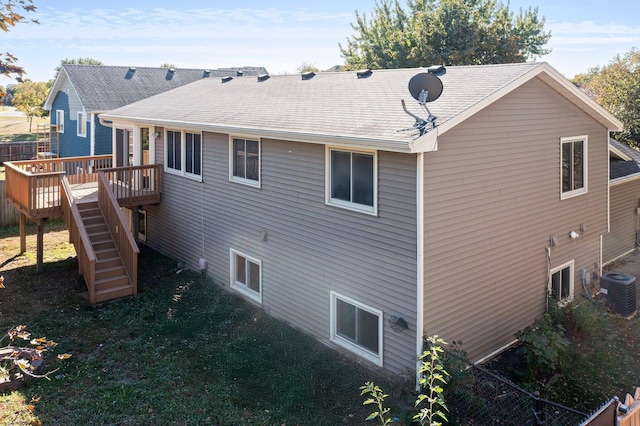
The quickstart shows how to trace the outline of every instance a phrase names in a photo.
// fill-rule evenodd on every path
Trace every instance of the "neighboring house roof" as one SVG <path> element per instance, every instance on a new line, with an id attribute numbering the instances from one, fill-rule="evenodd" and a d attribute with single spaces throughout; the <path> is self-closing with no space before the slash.
<path id="1" fill-rule="evenodd" d="M 220 79 L 206 79 L 103 114 L 104 120 L 133 121 L 146 124 L 169 127 L 179 127 L 260 137 L 271 137 L 303 142 L 350 145 L 366 148 L 405 152 L 421 152 L 435 150 L 437 137 L 533 78 L 538 77 L 607 128 L 611 130 L 620 130 L 623 124 L 588 97 L 546 63 L 520 63 L 511 64 L 450 67 L 438 74 L 444 85 L 442 96 L 428 104 L 429 111 L 437 117 L 435 130 L 430 130 L 421 136 L 412 127 L 416 120 L 402 110 L 401 100 L 405 99 L 410 113 L 426 119 L 426 114 L 408 92 L 408 81 L 415 75 L 428 69 L 409 69 L 375 70 L 367 77 L 358 78 L 357 72 L 334 72 L 320 73 L 306 80 L 299 75 L 277 75 L 267 79 L 243 78 L 224 82 Z"/>
<path id="2" fill-rule="evenodd" d="M 56 95 L 62 86 L 64 82 L 68 80 L 76 92 L 86 113 L 108 111 L 184 85 L 208 77 L 219 78 L 228 75 L 236 76 L 239 71 L 248 76 L 254 76 L 267 72 L 263 67 L 250 67 L 224 68 L 208 70 L 200 69 L 176 69 L 141 67 L 85 65 L 62 65 L 43 108 L 50 110 Z"/>
<path id="3" fill-rule="evenodd" d="M 618 180 L 632 177 L 637 174 L 640 178 L 640 151 L 637 150 L 623 143 L 610 138 L 609 142 L 610 152 L 610 179 L 612 182 Z"/>

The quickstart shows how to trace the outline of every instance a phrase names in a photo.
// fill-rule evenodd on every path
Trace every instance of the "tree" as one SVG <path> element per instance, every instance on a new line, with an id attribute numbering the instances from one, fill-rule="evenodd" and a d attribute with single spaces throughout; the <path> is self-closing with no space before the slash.
<path id="1" fill-rule="evenodd" d="M 35 12 L 36 8 L 33 4 L 33 0 L 0 0 L 0 29 L 6 32 L 10 31 L 10 28 L 18 24 L 27 20 L 25 16 L 21 14 L 21 10 L 27 13 Z M 22 82 L 22 77 L 25 73 L 24 69 L 16 64 L 18 59 L 9 52 L 0 53 L 0 73 L 7 77 L 14 76 L 17 81 Z M 39 23 L 36 19 L 31 19 L 30 22 Z"/>
<path id="2" fill-rule="evenodd" d="M 174 64 L 170 63 L 164 63 L 159 67 L 162 68 L 170 69 L 174 69 L 177 67 Z"/>
<path id="3" fill-rule="evenodd" d="M 580 88 L 595 99 L 598 103 L 623 122 L 625 128 L 620 132 L 615 132 L 611 135 L 618 140 L 636 148 L 640 148 L 640 52 L 636 47 L 622 56 L 618 55 L 606 66 L 593 68 L 586 73 L 576 76 L 572 81 Z"/>
<path id="4" fill-rule="evenodd" d="M 100 66 L 105 64 L 101 61 L 93 58 L 85 57 L 87 58 L 79 57 L 78 59 L 74 59 L 66 58 L 62 59 L 60 64 L 55 68 L 56 76 L 62 66 L 67 64 L 74 65 L 98 65 Z"/>
<path id="5" fill-rule="evenodd" d="M 300 73 L 308 72 L 312 72 L 316 73 L 320 72 L 318 68 L 316 67 L 315 63 L 309 61 L 305 61 L 297 67 L 297 71 Z"/>
<path id="6" fill-rule="evenodd" d="M 45 116 L 47 112 L 43 107 L 47 97 L 48 91 L 47 83 L 35 83 L 29 80 L 28 80 L 16 86 L 12 100 L 12 104 L 17 109 L 25 113 L 29 122 L 29 132 L 32 132 L 32 122 L 34 117 L 41 117 Z"/>
<path id="7" fill-rule="evenodd" d="M 371 18 L 356 12 L 356 24 L 351 25 L 356 34 L 347 40 L 347 47 L 339 46 L 347 68 L 351 69 L 366 68 L 391 68 L 418 67 L 437 64 L 456 65 L 487 64 L 521 62 L 547 54 L 551 51 L 543 48 L 550 38 L 550 33 L 544 31 L 545 18 L 538 16 L 538 8 L 530 8 L 515 15 L 508 6 L 493 0 L 408 0 L 408 10 L 403 9 L 398 0 L 380 0 L 376 5 Z"/>

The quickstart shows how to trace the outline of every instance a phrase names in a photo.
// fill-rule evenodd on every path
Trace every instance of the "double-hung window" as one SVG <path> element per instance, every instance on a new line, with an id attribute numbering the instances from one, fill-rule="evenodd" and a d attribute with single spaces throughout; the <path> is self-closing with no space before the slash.
<path id="1" fill-rule="evenodd" d="M 182 175 L 196 179 L 201 179 L 202 173 L 202 135 L 199 133 L 177 130 L 167 130 L 165 136 L 165 170 L 169 172 Z"/>
<path id="2" fill-rule="evenodd" d="M 56 118 L 57 132 L 60 133 L 64 133 L 64 119 L 65 117 L 64 110 L 56 110 Z"/>
<path id="3" fill-rule="evenodd" d="M 567 198 L 587 192 L 587 136 L 578 136 L 580 137 L 561 138 L 561 199 Z"/>
<path id="4" fill-rule="evenodd" d="M 259 140 L 255 140 L 233 137 L 230 141 L 230 180 L 243 183 L 248 185 L 260 187 L 260 169 L 261 145 Z"/>
<path id="5" fill-rule="evenodd" d="M 366 152 L 327 148 L 327 168 L 326 203 L 371 214 L 376 214 L 377 202 L 377 156 L 375 152 Z"/>
<path id="6" fill-rule="evenodd" d="M 261 261 L 248 256 L 233 249 L 230 249 L 230 282 L 231 288 L 235 289 L 249 298 L 259 303 L 262 303 L 261 268 Z"/>
<path id="7" fill-rule="evenodd" d="M 77 115 L 77 136 L 82 137 L 86 137 L 87 133 L 87 117 L 86 113 L 82 112 L 78 112 Z"/>
<path id="8" fill-rule="evenodd" d="M 561 303 L 566 303 L 572 300 L 574 291 L 573 289 L 574 283 L 573 272 L 574 266 L 574 262 L 573 260 L 552 270 L 551 270 L 549 282 L 549 293 L 554 299 Z"/>
<path id="9" fill-rule="evenodd" d="M 361 303 L 332 291 L 330 295 L 331 299 L 331 320 L 330 324 L 331 340 L 343 347 L 376 364 L 382 366 L 383 360 L 382 342 L 383 338 L 383 315 L 382 311 L 369 307 Z"/>

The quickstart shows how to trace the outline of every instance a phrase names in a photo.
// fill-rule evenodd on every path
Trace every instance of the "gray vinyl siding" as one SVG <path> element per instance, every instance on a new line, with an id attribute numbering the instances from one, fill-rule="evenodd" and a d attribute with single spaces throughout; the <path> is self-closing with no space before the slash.
<path id="1" fill-rule="evenodd" d="M 597 272 L 600 259 L 600 235 L 607 231 L 608 131 L 539 80 L 535 78 L 438 138 L 438 151 L 424 155 L 424 236 L 425 240 L 424 273 L 424 332 L 428 335 L 437 334 L 449 341 L 459 341 L 472 359 L 480 359 L 515 339 L 514 333 L 530 324 L 544 312 L 548 273 L 546 252 L 551 234 L 558 237 L 559 246 L 551 248 L 551 269 L 575 258 L 575 295 L 581 294 L 580 269 L 584 268 L 590 273 Z M 588 193 L 560 201 L 560 137 L 588 135 Z M 568 235 L 571 230 L 580 232 L 580 224 L 584 224 L 585 230 L 578 239 L 571 240 Z"/>
<path id="2" fill-rule="evenodd" d="M 162 203 L 147 209 L 147 244 L 196 268 L 200 257 L 208 260 L 208 273 L 218 285 L 229 286 L 229 248 L 262 261 L 262 307 L 269 313 L 326 342 L 330 336 L 330 290 L 384 312 L 383 347 L 384 368 L 395 373 L 405 373 L 415 368 L 417 272 L 416 255 L 416 157 L 412 155 L 380 152 L 378 156 L 378 217 L 325 205 L 325 146 L 262 139 L 261 189 L 229 181 L 229 135 L 204 133 L 203 138 L 203 183 L 168 173 L 163 174 Z M 401 333 L 392 332 L 388 320 L 390 315 L 404 317 L 410 328 Z M 164 145 L 161 137 L 156 142 L 156 162 L 164 163 Z"/>
<path id="3" fill-rule="evenodd" d="M 623 182 L 610 186 L 610 233 L 603 235 L 603 259 L 604 263 L 610 262 L 635 249 L 636 247 L 636 232 L 638 229 L 638 217 L 636 213 L 637 208 L 640 207 L 640 179 Z"/>

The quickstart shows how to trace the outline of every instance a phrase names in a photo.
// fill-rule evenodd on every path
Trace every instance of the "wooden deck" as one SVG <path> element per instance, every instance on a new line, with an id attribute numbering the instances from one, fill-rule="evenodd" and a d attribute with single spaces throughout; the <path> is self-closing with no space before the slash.
<path id="1" fill-rule="evenodd" d="M 26 251 L 26 216 L 38 223 L 37 271 L 42 272 L 43 219 L 63 215 L 69 229 L 70 241 L 75 245 L 80 272 L 84 276 L 91 304 L 137 294 L 137 257 L 139 250 L 120 207 L 131 207 L 160 203 L 160 165 L 151 165 L 111 168 L 111 156 L 56 158 L 5 163 L 6 186 L 5 190 L 7 198 L 20 212 L 21 252 Z"/>

